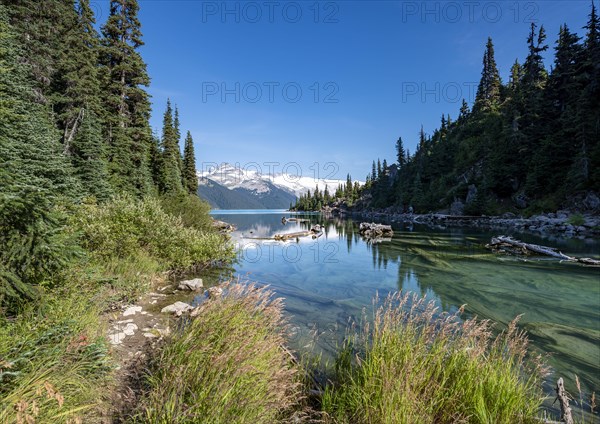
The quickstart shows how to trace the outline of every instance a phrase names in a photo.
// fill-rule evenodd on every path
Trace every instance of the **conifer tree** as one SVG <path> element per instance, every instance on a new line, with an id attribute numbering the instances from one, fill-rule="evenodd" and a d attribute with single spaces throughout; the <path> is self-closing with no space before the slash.
<path id="1" fill-rule="evenodd" d="M 405 166 L 406 162 L 406 153 L 404 147 L 403 142 L 401 137 L 400 136 L 396 143 L 397 162 L 398 164 L 399 169 L 403 168 Z"/>
<path id="2" fill-rule="evenodd" d="M 108 182 L 108 171 L 106 157 L 99 118 L 101 114 L 100 89 L 97 69 L 98 57 L 99 37 L 94 27 L 95 19 L 88 0 L 79 0 L 76 24 L 65 35 L 65 49 L 59 58 L 59 67 L 53 87 L 61 93 L 54 96 L 57 125 L 61 132 L 64 154 L 70 157 L 75 169 L 75 173 L 80 177 L 85 191 L 99 199 L 107 199 L 111 192 Z"/>
<path id="3" fill-rule="evenodd" d="M 179 111 L 177 106 L 175 106 L 174 117 L 174 122 L 173 122 L 175 134 L 176 146 L 179 153 L 178 158 L 178 163 L 179 169 L 183 177 L 183 157 L 181 152 L 181 148 L 180 144 L 181 140 L 180 124 Z M 183 185 L 185 186 L 185 181 L 182 180 Z"/>
<path id="4" fill-rule="evenodd" d="M 154 186 L 158 189 L 159 192 L 164 192 L 164 178 L 163 167 L 164 169 L 162 150 L 162 144 L 160 138 L 157 134 L 153 133 L 152 138 L 152 144 L 150 148 L 150 171 Z"/>
<path id="5" fill-rule="evenodd" d="M 52 85 L 57 92 L 54 103 L 58 126 L 61 131 L 61 137 L 65 154 L 72 155 L 72 143 L 82 122 L 86 116 L 92 114 L 97 117 L 100 112 L 100 89 L 97 69 L 99 40 L 98 35 L 94 27 L 95 19 L 88 0 L 81 0 L 79 3 L 78 12 L 74 17 L 72 26 L 66 33 L 65 37 L 64 48 L 60 53 L 57 68 L 56 77 Z"/>
<path id="6" fill-rule="evenodd" d="M 184 183 L 185 187 L 190 194 L 197 194 L 198 186 L 198 182 L 196 170 L 196 165 L 194 148 L 192 136 L 188 130 L 184 147 L 183 170 L 183 175 Z"/>
<path id="7" fill-rule="evenodd" d="M 494 47 L 491 38 L 488 38 L 483 59 L 483 67 L 482 74 L 478 88 L 473 109 L 476 113 L 492 111 L 496 110 L 500 103 L 500 96 L 501 82 L 494 55 Z"/>
<path id="8" fill-rule="evenodd" d="M 536 24 L 532 22 L 530 33 L 527 40 L 528 46 L 528 55 L 525 61 L 524 66 L 523 80 L 526 90 L 540 89 L 544 88 L 547 77 L 547 73 L 544 67 L 542 53 L 547 50 L 548 46 L 545 44 L 546 34 L 543 26 L 542 25 L 536 37 Z"/>
<path id="9" fill-rule="evenodd" d="M 149 94 L 143 89 L 150 83 L 145 64 L 137 50 L 144 44 L 142 40 L 141 25 L 137 15 L 139 10 L 137 0 L 110 0 L 110 14 L 102 30 L 101 60 L 103 105 L 106 111 L 104 118 L 106 138 L 109 148 L 109 168 L 113 187 L 118 191 L 127 191 L 139 195 L 150 193 L 152 186 L 152 180 L 149 161 L 152 137 L 148 121 L 150 112 Z"/>
<path id="10" fill-rule="evenodd" d="M 166 193 L 177 193 L 183 191 L 182 179 L 182 175 L 180 171 L 179 162 L 180 154 L 178 150 L 176 138 L 176 133 L 173 120 L 173 112 L 170 101 L 168 100 L 163 119 L 162 144 L 162 161 L 163 185 L 162 190 Z"/>
<path id="11" fill-rule="evenodd" d="M 462 121 L 466 120 L 470 113 L 470 110 L 468 105 L 465 99 L 462 99 L 462 101 L 458 119 L 460 121 Z"/>

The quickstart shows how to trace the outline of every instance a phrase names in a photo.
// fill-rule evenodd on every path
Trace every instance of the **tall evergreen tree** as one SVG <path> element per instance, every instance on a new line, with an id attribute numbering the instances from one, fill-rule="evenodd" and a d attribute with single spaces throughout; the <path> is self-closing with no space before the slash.
<path id="1" fill-rule="evenodd" d="M 190 194 L 197 194 L 198 186 L 198 182 L 196 170 L 196 164 L 193 140 L 190 132 L 188 131 L 186 136 L 184 148 L 183 169 L 183 175 L 184 183 L 185 187 Z"/>
<path id="2" fill-rule="evenodd" d="M 97 70 L 99 38 L 94 26 L 95 19 L 88 0 L 80 0 L 78 8 L 78 12 L 74 17 L 73 25 L 66 32 L 64 46 L 57 61 L 57 68 L 56 77 L 52 84 L 57 93 L 55 97 L 54 106 L 57 116 L 58 126 L 62 134 L 62 140 L 65 154 L 72 155 L 72 143 L 85 116 L 91 114 L 98 116 L 100 109 L 100 89 Z"/>
<path id="3" fill-rule="evenodd" d="M 108 173 L 106 153 L 102 137 L 101 124 L 98 117 L 102 114 L 100 100 L 100 89 L 97 69 L 98 59 L 99 36 L 94 27 L 95 19 L 88 0 L 79 0 L 76 24 L 66 34 L 65 49 L 59 58 L 57 76 L 53 86 L 60 94 L 55 96 L 55 108 L 58 128 L 61 132 L 64 154 L 70 157 L 76 173 L 80 178 L 86 192 L 100 199 L 106 199 L 111 192 L 108 182 Z"/>
<path id="4" fill-rule="evenodd" d="M 404 148 L 403 142 L 401 137 L 399 137 L 396 143 L 397 162 L 398 164 L 399 169 L 403 168 L 405 166 L 406 162 L 406 152 Z"/>
<path id="5" fill-rule="evenodd" d="M 463 121 L 467 119 L 470 113 L 470 110 L 468 105 L 465 99 L 463 97 L 462 101 L 458 119 L 459 121 Z"/>
<path id="6" fill-rule="evenodd" d="M 530 33 L 527 40 L 528 46 L 528 55 L 525 61 L 523 79 L 526 89 L 543 89 L 548 76 L 543 63 L 542 53 L 547 50 L 548 46 L 545 44 L 546 36 L 545 31 L 542 25 L 536 36 L 536 24 L 532 22 Z"/>
<path id="7" fill-rule="evenodd" d="M 168 100 L 163 119 L 162 148 L 163 184 L 162 191 L 168 193 L 174 193 L 183 191 L 182 179 L 182 175 L 180 171 L 179 161 L 180 155 L 176 138 L 176 133 L 173 120 L 173 112 L 170 101 Z"/>
<path id="8" fill-rule="evenodd" d="M 109 148 L 109 167 L 112 183 L 116 190 L 122 190 L 140 195 L 150 192 L 152 184 L 149 160 L 152 138 L 149 123 L 150 107 L 149 96 L 144 88 L 150 83 L 145 64 L 137 50 L 144 44 L 142 40 L 141 25 L 137 15 L 139 10 L 137 0 L 111 0 L 109 17 L 102 29 L 103 38 L 101 51 L 103 104 L 106 110 L 104 118 L 106 137 Z"/>
<path id="9" fill-rule="evenodd" d="M 174 127 L 176 144 L 177 151 L 179 152 L 178 163 L 179 169 L 183 177 L 183 157 L 181 152 L 181 148 L 180 144 L 181 140 L 181 134 L 180 125 L 179 110 L 177 106 L 175 106 L 174 115 L 174 119 L 173 123 Z M 185 182 L 186 181 L 182 180 L 183 185 L 185 186 Z"/>
<path id="10" fill-rule="evenodd" d="M 478 88 L 473 109 L 476 113 L 497 110 L 501 100 L 500 98 L 501 82 L 494 55 L 494 47 L 491 38 L 488 37 L 486 48 L 483 59 L 483 67 L 482 74 Z"/>

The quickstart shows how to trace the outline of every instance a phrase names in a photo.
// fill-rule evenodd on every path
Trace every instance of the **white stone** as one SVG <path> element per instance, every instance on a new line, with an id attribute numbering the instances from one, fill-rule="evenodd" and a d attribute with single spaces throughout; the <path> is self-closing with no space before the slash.
<path id="1" fill-rule="evenodd" d="M 188 304 L 183 302 L 178 301 L 173 304 L 165 307 L 160 311 L 163 313 L 173 313 L 179 315 L 181 315 L 181 313 L 186 312 L 194 308 Z"/>
<path id="2" fill-rule="evenodd" d="M 181 281 L 178 286 L 179 291 L 180 290 L 184 290 L 199 291 L 203 286 L 203 282 L 201 278 L 195 278 L 197 279 L 187 280 Z"/>
<path id="3" fill-rule="evenodd" d="M 142 307 L 140 306 L 131 306 L 124 311 L 122 315 L 125 316 L 135 315 L 137 312 L 141 312 L 142 311 Z"/>

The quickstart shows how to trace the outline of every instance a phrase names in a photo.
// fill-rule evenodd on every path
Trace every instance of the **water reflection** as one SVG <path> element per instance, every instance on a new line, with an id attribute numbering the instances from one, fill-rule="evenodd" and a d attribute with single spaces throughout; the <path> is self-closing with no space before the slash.
<path id="1" fill-rule="evenodd" d="M 434 300 L 445 310 L 453 311 L 465 303 L 467 314 L 491 319 L 504 326 L 517 315 L 524 314 L 521 322 L 528 331 L 535 346 L 552 354 L 550 361 L 557 373 L 572 381 L 577 373 L 588 392 L 600 389 L 600 275 L 599 270 L 550 260 L 524 260 L 489 253 L 483 246 L 493 234 L 480 231 L 457 229 L 432 229 L 394 224 L 395 235 L 390 242 L 368 243 L 358 235 L 356 223 L 349 219 L 329 218 L 312 214 L 294 215 L 308 221 L 281 223 L 283 213 L 223 215 L 216 218 L 235 224 L 238 229 L 233 235 L 238 245 L 238 261 L 235 266 L 236 274 L 249 280 L 271 285 L 277 293 L 286 298 L 286 307 L 292 318 L 298 349 L 308 344 L 314 332 L 322 335 L 318 345 L 326 354 L 333 352 L 349 319 L 359 319 L 375 295 L 397 290 L 412 291 Z M 598 254 L 598 243 L 586 241 L 540 240 L 532 236 L 516 235 L 528 241 L 560 246 L 565 252 L 590 256 Z M 308 237 L 283 243 L 268 240 L 278 233 L 290 233 L 308 229 L 316 223 L 324 226 L 323 236 L 317 239 Z"/>

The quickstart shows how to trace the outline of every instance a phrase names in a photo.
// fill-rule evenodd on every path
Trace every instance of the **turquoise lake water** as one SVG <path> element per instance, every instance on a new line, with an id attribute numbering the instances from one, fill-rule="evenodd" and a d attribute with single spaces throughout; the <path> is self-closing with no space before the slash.
<path id="1" fill-rule="evenodd" d="M 293 331 L 291 344 L 296 350 L 313 349 L 330 356 L 342 338 L 349 320 L 359 320 L 364 308 L 368 309 L 377 293 L 381 296 L 399 290 L 416 292 L 436 301 L 443 310 L 454 311 L 466 303 L 465 315 L 494 320 L 500 329 L 515 317 L 522 314 L 521 325 L 529 334 L 535 348 L 550 355 L 548 360 L 553 372 L 547 384 L 563 376 L 574 394 L 575 374 L 582 381 L 585 392 L 600 391 L 600 269 L 543 258 L 525 259 L 493 254 L 483 247 L 495 233 L 465 228 L 433 229 L 424 226 L 393 224 L 395 236 L 390 240 L 375 244 L 366 243 L 358 233 L 358 223 L 348 219 L 326 219 L 318 214 L 293 214 L 283 211 L 213 211 L 213 217 L 235 225 L 238 229 L 232 235 L 238 249 L 238 259 L 234 267 L 234 275 L 241 280 L 270 285 L 276 293 L 284 298 Z M 503 231 L 525 241 L 559 247 L 564 253 L 598 258 L 600 254 L 600 240 L 552 239 Z M 306 237 L 284 243 L 266 239 L 276 234 L 305 230 L 318 223 L 326 227 L 323 236 L 317 239 Z M 282 216 L 304 218 L 309 222 L 282 224 Z M 316 346 L 311 346 L 317 333 Z"/>

